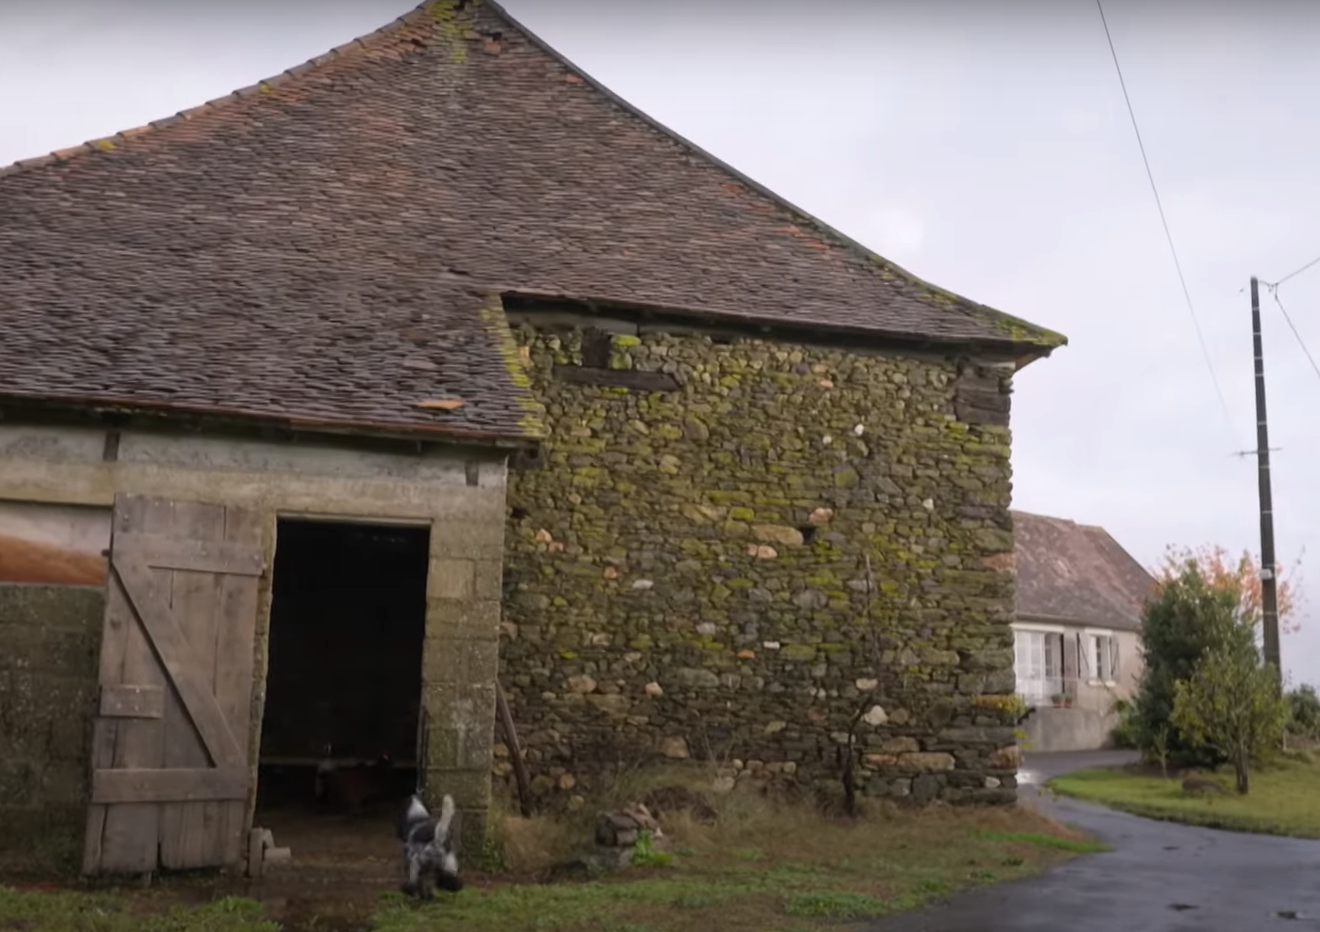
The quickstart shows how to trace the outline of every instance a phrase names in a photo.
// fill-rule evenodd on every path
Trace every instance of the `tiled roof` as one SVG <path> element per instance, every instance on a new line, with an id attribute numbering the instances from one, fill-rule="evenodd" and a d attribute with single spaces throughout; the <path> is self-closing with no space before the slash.
<path id="1" fill-rule="evenodd" d="M 1144 603 L 1155 591 L 1156 582 L 1149 572 L 1102 528 L 1061 519 L 1014 511 L 1016 569 L 1017 573 L 1017 614 L 1125 630 L 1139 630 Z"/>
<path id="2" fill-rule="evenodd" d="M 496 4 L 435 0 L 377 31 L 268 81 L 142 128 L 0 170 L 0 395 L 205 411 L 293 421 L 510 438 L 536 433 L 535 402 L 516 378 L 500 329 L 472 292 L 553 295 L 903 339 L 986 346 L 1028 357 L 1064 343 L 1062 337 L 929 286 L 788 205 L 619 101 L 518 26 Z M 414 402 L 450 394 L 467 400 L 455 411 L 420 410 Z M 423 346 L 433 369 L 408 366 Z"/>

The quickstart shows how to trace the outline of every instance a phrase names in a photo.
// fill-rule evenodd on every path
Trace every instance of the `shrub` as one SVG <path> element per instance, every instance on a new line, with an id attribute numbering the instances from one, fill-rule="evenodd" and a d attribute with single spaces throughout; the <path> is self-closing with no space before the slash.
<path id="1" fill-rule="evenodd" d="M 1117 699 L 1114 704 L 1112 710 L 1117 718 L 1117 722 L 1111 733 L 1111 738 L 1115 747 L 1121 749 L 1140 749 L 1140 732 L 1136 708 L 1133 703 L 1125 699 Z"/>
<path id="2" fill-rule="evenodd" d="M 1137 744 L 1149 757 L 1161 733 L 1167 734 L 1167 761 L 1177 766 L 1213 767 L 1227 759 L 1221 751 L 1209 743 L 1196 731 L 1181 727 L 1173 718 L 1177 682 L 1192 680 L 1199 662 L 1213 649 L 1223 648 L 1232 654 L 1246 649 L 1255 650 L 1254 627 L 1240 619 L 1239 601 L 1232 590 L 1210 586 L 1196 561 L 1188 560 L 1179 574 L 1163 582 L 1156 597 L 1144 608 L 1142 627 L 1145 667 L 1136 697 L 1133 729 Z"/>
<path id="3" fill-rule="evenodd" d="M 1320 738 L 1320 697 L 1313 686 L 1306 683 L 1286 693 L 1289 706 L 1289 717 L 1287 729 L 1290 734 L 1313 739 Z"/>
<path id="4" fill-rule="evenodd" d="M 1215 749 L 1234 767 L 1237 792 L 1247 794 L 1249 787 L 1249 767 L 1266 753 L 1278 747 L 1289 715 L 1289 704 L 1279 690 L 1279 676 L 1272 664 L 1263 664 L 1254 643 L 1244 646 L 1230 642 L 1212 647 L 1198 664 L 1192 678 L 1176 682 L 1172 723 L 1182 734 Z"/>

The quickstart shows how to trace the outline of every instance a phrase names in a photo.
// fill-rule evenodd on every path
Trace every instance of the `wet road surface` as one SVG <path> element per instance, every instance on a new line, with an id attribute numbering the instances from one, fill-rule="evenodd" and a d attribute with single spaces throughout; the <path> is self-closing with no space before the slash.
<path id="1" fill-rule="evenodd" d="M 1152 821 L 1059 797 L 1038 796 L 1037 788 L 1025 784 L 1020 794 L 1053 817 L 1094 832 L 1115 848 L 1112 852 L 1080 857 L 1033 879 L 984 888 L 927 911 L 896 916 L 870 925 L 870 932 L 1196 932 L 1256 932 L 1260 930 L 1320 930 L 1320 841 L 1249 835 Z M 1124 756 L 1111 751 L 1027 756 L 1021 782 L 1039 784 L 1058 774 L 1085 767 L 1124 762 Z"/>

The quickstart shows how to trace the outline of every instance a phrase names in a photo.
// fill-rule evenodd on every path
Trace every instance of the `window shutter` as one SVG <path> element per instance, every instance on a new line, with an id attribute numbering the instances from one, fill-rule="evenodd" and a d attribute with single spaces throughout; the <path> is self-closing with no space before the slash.
<path id="1" fill-rule="evenodd" d="M 1084 635 L 1078 632 L 1077 636 L 1079 652 L 1084 658 L 1085 664 L 1085 671 L 1090 678 L 1094 678 L 1097 674 L 1094 668 L 1095 646 L 1095 638 L 1091 635 Z"/>
<path id="2" fill-rule="evenodd" d="M 1116 636 L 1110 636 L 1109 641 L 1110 667 L 1110 680 L 1118 681 L 1119 672 L 1120 656 L 1118 640 Z"/>

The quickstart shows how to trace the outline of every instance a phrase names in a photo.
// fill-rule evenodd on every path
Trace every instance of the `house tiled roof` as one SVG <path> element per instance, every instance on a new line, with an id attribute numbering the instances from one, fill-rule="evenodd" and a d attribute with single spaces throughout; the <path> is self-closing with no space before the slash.
<path id="1" fill-rule="evenodd" d="M 1139 630 L 1144 603 L 1154 593 L 1156 582 L 1149 572 L 1102 528 L 1080 524 L 1068 520 L 1014 511 L 1017 592 L 1016 611 L 1018 615 L 1126 630 Z"/>
<path id="2" fill-rule="evenodd" d="M 516 293 L 566 297 L 913 341 L 975 346 L 1028 358 L 1062 344 L 1065 338 L 927 285 L 787 204 L 619 101 L 518 26 L 493 2 L 434 0 L 379 30 L 270 80 L 157 123 L 0 170 L 0 396 L 220 413 L 301 423 L 521 439 L 537 434 L 536 406 L 504 341 L 487 296 Z M 463 396 L 457 410 L 419 409 L 421 399 Z"/>

